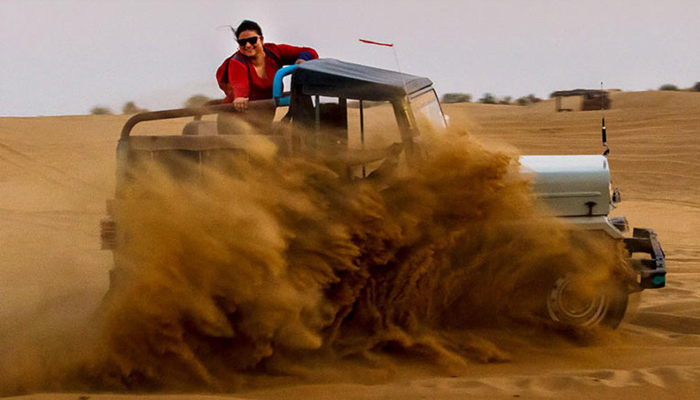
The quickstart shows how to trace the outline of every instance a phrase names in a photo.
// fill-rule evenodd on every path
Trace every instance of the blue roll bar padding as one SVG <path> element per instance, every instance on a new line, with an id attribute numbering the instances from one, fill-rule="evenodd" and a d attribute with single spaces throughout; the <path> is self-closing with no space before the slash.
<path id="1" fill-rule="evenodd" d="M 291 74 L 298 65 L 294 64 L 296 65 L 291 65 L 281 68 L 275 75 L 273 83 L 273 98 L 276 106 L 289 106 L 290 100 L 289 96 L 282 97 L 283 82 L 283 78 L 288 75 Z"/>

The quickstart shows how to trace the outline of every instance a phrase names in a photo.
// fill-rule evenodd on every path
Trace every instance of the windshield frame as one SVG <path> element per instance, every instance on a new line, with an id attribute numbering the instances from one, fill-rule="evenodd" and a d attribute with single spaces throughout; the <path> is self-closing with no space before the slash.
<path id="1" fill-rule="evenodd" d="M 435 121 L 429 118 L 428 119 L 434 129 L 440 129 L 444 130 L 447 129 L 448 125 L 441 103 L 435 90 L 432 86 L 413 93 L 408 97 L 409 108 L 411 113 L 412 125 L 416 126 L 417 118 L 416 112 L 420 109 L 415 109 L 413 105 L 415 100 L 420 97 L 431 92 L 433 93 L 435 103 L 438 105 L 438 109 L 442 120 L 442 127 L 435 126 Z M 425 105 L 432 103 L 430 102 Z"/>

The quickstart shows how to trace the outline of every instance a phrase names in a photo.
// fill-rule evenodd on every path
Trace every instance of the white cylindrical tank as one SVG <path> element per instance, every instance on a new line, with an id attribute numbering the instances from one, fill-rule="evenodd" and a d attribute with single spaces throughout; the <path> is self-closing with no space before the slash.
<path id="1" fill-rule="evenodd" d="M 562 156 L 520 156 L 521 172 L 526 175 L 533 175 L 533 191 L 555 215 L 571 217 L 576 216 L 592 216 L 609 215 L 611 204 L 611 192 L 609 166 L 607 158 L 601 155 L 580 155 Z"/>

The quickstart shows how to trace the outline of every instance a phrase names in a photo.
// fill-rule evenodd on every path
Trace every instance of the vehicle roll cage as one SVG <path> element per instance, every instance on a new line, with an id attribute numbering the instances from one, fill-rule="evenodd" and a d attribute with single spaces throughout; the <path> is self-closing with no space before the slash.
<path id="1" fill-rule="evenodd" d="M 164 110 L 160 111 L 146 112 L 134 115 L 125 124 L 122 129 L 119 141 L 128 141 L 132 130 L 134 126 L 141 122 L 157 120 L 181 118 L 186 117 L 194 117 L 198 121 L 202 116 L 227 112 L 232 113 L 237 111 L 232 103 L 226 103 L 224 104 L 218 104 L 206 105 L 202 107 Z M 274 108 L 274 103 L 270 100 L 259 100 L 248 102 L 248 108 L 253 110 L 258 109 L 267 109 Z M 219 103 L 221 100 L 217 100 Z"/>
<path id="2" fill-rule="evenodd" d="M 189 117 L 194 117 L 195 120 L 201 120 L 201 116 L 222 113 L 232 113 L 237 112 L 232 103 L 224 103 L 224 99 L 217 99 L 206 102 L 202 107 L 175 109 L 147 112 L 137 114 L 130 118 L 125 124 L 122 129 L 120 137 L 120 141 L 125 141 L 129 139 L 132 130 L 134 126 L 141 122 L 166 119 L 171 119 Z M 283 93 L 283 78 L 293 72 L 298 65 L 290 65 L 281 69 L 276 73 L 273 83 L 273 100 L 257 100 L 248 102 L 248 108 L 252 110 L 266 110 L 281 106 L 289 106 L 290 102 L 289 93 Z"/>

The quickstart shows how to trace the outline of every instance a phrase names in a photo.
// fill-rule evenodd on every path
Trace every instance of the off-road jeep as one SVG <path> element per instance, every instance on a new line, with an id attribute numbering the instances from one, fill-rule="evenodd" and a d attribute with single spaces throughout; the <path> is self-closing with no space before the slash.
<path id="1" fill-rule="evenodd" d="M 365 110 L 378 104 L 388 105 L 384 117 L 394 118 L 397 137 L 408 164 L 420 162 L 419 140 L 423 129 L 439 131 L 447 127 L 446 119 L 431 81 L 426 78 L 330 59 L 320 59 L 281 69 L 275 78 L 273 101 L 250 102 L 250 109 L 288 106 L 288 112 L 283 121 L 293 121 L 291 133 L 265 135 L 266 139 L 275 143 L 282 154 L 299 154 L 321 147 L 353 148 L 360 149 L 352 160 L 346 160 L 350 177 L 361 178 L 381 173 L 382 161 L 397 150 L 395 146 L 372 146 L 373 137 L 366 135 L 364 121 Z M 546 313 L 557 324 L 589 327 L 603 325 L 617 327 L 624 315 L 630 292 L 665 286 L 665 269 L 664 254 L 653 230 L 635 228 L 631 236 L 626 238 L 627 222 L 624 218 L 609 218 L 610 209 L 620 200 L 619 192 L 611 186 L 608 159 L 602 155 L 578 155 L 574 156 L 524 156 L 520 158 L 523 174 L 534 174 L 534 191 L 541 201 L 556 215 L 582 231 L 595 232 L 624 243 L 629 253 L 628 268 L 637 281 L 631 284 L 615 285 L 616 292 L 603 291 L 584 299 L 571 295 L 577 278 L 569 273 L 559 276 L 545 296 Z M 178 109 L 137 114 L 124 125 L 117 147 L 117 180 L 115 200 L 108 200 L 108 216 L 103 220 L 101 233 L 103 248 L 113 250 L 117 265 L 120 249 L 129 234 L 120 230 L 118 205 L 124 194 L 124 186 L 133 170 L 128 167 L 138 160 L 166 164 L 174 152 L 204 165 L 216 154 L 245 148 L 248 135 L 222 131 L 228 128 L 213 121 L 200 119 L 205 115 L 233 112 L 232 104 L 218 103 L 195 109 Z M 132 128 L 140 122 L 184 117 L 195 117 L 185 128 L 180 136 L 151 136 L 131 135 Z M 359 126 L 348 127 L 348 111 L 359 112 Z M 282 80 L 291 74 L 291 93 L 282 93 Z M 353 143 L 348 133 L 353 130 L 358 134 L 360 143 Z"/>

